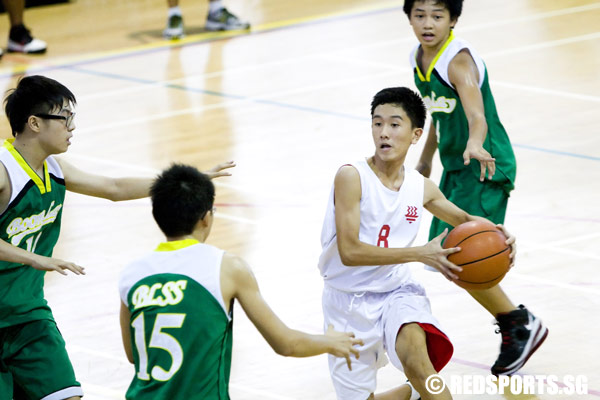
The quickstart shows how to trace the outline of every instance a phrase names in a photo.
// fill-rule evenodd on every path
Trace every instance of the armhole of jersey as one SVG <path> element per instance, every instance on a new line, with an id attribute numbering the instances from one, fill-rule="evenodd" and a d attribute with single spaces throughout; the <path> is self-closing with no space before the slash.
<path id="1" fill-rule="evenodd" d="M 221 284 L 221 277 L 223 266 L 223 262 L 225 254 L 225 251 L 221 249 L 217 249 L 220 253 L 219 260 L 217 264 L 218 266 L 218 270 L 216 276 L 215 289 L 216 293 L 215 299 L 221 306 L 225 314 L 230 322 L 232 318 L 233 306 L 233 297 L 228 311 L 227 309 L 227 305 L 224 300 L 223 295 Z"/>
<path id="2" fill-rule="evenodd" d="M 342 165 L 338 168 L 338 173 L 343 167 L 348 166 L 353 167 L 357 172 L 359 175 L 359 183 L 361 187 L 361 200 L 362 198 L 362 176 L 359 169 L 355 164 L 351 163 L 347 163 Z M 335 208 L 335 185 L 334 183 L 332 190 L 332 200 L 334 208 Z"/>
<path id="3" fill-rule="evenodd" d="M 452 61 L 458 54 L 464 50 L 468 53 L 475 64 L 479 74 L 478 85 L 480 89 L 483 85 L 485 78 L 485 65 L 480 57 L 468 43 L 461 41 L 457 41 L 458 46 L 454 49 L 450 50 L 454 53 L 449 59 L 443 71 L 443 75 L 440 73 L 440 78 L 450 87 L 454 90 L 456 90 L 455 86 L 450 82 L 449 75 L 449 66 Z"/>
<path id="4" fill-rule="evenodd" d="M 0 166 L 4 171 L 6 175 L 7 181 L 7 187 L 4 189 L 9 191 L 8 195 L 8 199 L 6 203 L 0 210 L 0 216 L 4 214 L 4 213 L 9 207 L 12 202 L 14 193 L 13 183 L 7 168 L 4 162 L 0 161 Z"/>

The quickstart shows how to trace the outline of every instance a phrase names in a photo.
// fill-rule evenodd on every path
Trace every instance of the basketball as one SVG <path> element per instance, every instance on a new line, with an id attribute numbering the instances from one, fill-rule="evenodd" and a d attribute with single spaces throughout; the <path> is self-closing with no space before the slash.
<path id="1" fill-rule="evenodd" d="M 459 286 L 466 289 L 488 289 L 498 284 L 509 270 L 510 262 L 509 256 L 511 249 L 505 242 L 507 239 L 503 232 L 491 223 L 476 221 L 471 221 L 457 226 L 448 234 L 443 244 L 443 248 L 461 247 L 461 250 L 448 256 L 448 260 L 458 266 L 462 267 L 462 272 L 453 272 L 459 277 L 454 282 Z"/>

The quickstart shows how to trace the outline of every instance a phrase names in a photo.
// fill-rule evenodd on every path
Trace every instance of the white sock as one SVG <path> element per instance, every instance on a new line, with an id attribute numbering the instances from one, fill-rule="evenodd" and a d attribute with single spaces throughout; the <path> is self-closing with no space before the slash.
<path id="1" fill-rule="evenodd" d="M 181 10 L 179 6 L 174 6 L 176 7 L 170 7 L 168 10 L 168 18 L 169 18 L 175 15 L 181 16 L 182 14 Z"/>
<path id="2" fill-rule="evenodd" d="M 213 1 L 209 1 L 209 14 L 210 14 L 214 13 L 220 10 L 224 7 L 221 0 L 217 0 Z"/>

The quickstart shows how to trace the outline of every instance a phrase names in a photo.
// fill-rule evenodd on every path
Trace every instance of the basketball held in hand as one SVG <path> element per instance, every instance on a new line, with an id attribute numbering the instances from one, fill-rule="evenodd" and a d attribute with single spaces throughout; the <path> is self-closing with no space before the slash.
<path id="1" fill-rule="evenodd" d="M 448 234 L 443 244 L 443 248 L 461 247 L 460 251 L 449 255 L 448 260 L 458 266 L 462 267 L 462 272 L 454 272 L 459 278 L 452 280 L 459 286 L 466 289 L 487 289 L 496 285 L 502 280 L 509 269 L 511 262 L 509 256 L 512 249 L 505 243 L 507 239 L 501 230 L 491 223 L 476 221 L 471 221 L 457 226 Z"/>

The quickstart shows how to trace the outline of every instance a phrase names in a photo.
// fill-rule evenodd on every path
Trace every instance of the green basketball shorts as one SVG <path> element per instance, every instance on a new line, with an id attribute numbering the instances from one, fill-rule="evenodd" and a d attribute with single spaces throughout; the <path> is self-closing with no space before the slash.
<path id="1" fill-rule="evenodd" d="M 17 400 L 28 399 L 56 400 L 83 395 L 80 383 L 76 381 L 74 371 L 66 350 L 64 340 L 57 327 L 56 323 L 51 320 L 39 320 L 0 329 L 0 398 Z"/>
<path id="2" fill-rule="evenodd" d="M 509 194 L 501 184 L 487 180 L 480 182 L 478 177 L 473 174 L 470 168 L 466 168 L 458 171 L 443 172 L 440 184 L 440 189 L 447 199 L 463 210 L 472 215 L 483 217 L 497 224 L 501 224 L 504 222 Z M 434 217 L 430 229 L 429 241 L 442 233 L 445 228 L 452 229 L 452 226 Z"/>

